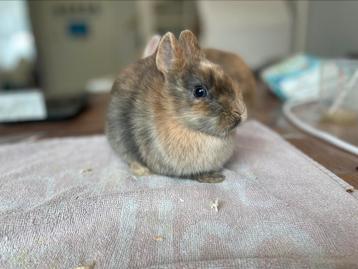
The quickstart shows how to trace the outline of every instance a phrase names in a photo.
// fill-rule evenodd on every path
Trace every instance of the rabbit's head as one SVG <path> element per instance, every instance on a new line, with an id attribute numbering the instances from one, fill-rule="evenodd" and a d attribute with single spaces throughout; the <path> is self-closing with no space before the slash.
<path id="1" fill-rule="evenodd" d="M 221 137 L 227 136 L 240 123 L 246 119 L 247 114 L 241 91 L 240 86 L 235 82 L 225 73 L 221 67 L 207 60 L 204 54 L 198 44 L 198 40 L 191 31 L 186 30 L 180 33 L 178 41 L 172 33 L 166 33 L 160 41 L 155 56 L 156 66 L 163 76 L 165 85 L 163 90 L 163 94 L 167 95 L 168 105 L 172 109 L 177 120 L 178 120 L 188 128 L 211 135 Z"/>

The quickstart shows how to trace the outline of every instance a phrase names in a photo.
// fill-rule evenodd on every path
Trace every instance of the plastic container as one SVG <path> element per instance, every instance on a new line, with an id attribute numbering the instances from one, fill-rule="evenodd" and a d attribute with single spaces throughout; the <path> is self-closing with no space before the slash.
<path id="1" fill-rule="evenodd" d="M 322 121 L 327 121 L 338 124 L 358 124 L 358 60 L 341 60 L 322 60 L 320 70 L 320 96 L 319 101 L 322 112 Z"/>

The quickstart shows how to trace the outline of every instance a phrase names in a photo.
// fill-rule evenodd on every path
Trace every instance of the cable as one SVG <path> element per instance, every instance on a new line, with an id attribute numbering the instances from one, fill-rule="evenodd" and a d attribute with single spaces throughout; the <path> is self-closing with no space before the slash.
<path id="1" fill-rule="evenodd" d="M 310 100 L 298 101 L 290 101 L 285 103 L 283 107 L 283 112 L 286 117 L 289 121 L 295 125 L 300 129 L 310 134 L 323 140 L 336 146 L 357 156 L 358 156 L 358 147 L 353 145 L 338 138 L 326 132 L 319 130 L 304 122 L 292 113 L 292 108 L 296 106 L 305 104 L 310 102 L 317 101 L 316 99 L 308 99 Z"/>

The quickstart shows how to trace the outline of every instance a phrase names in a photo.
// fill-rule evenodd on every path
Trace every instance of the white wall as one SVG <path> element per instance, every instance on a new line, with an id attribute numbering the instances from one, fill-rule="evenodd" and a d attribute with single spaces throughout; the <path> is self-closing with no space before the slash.
<path id="1" fill-rule="evenodd" d="M 320 56 L 327 56 L 332 57 L 345 56 L 349 53 L 354 53 L 358 54 L 358 1 L 309 1 L 308 18 L 308 24 L 306 42 L 306 49 L 308 52 L 316 54 Z"/>
<path id="2" fill-rule="evenodd" d="M 238 53 L 244 58 L 251 67 L 255 68 L 260 66 L 273 59 L 287 56 L 291 51 L 291 46 L 292 14 L 287 2 L 283 1 L 205 1 L 198 2 L 203 33 L 201 42 L 204 47 L 213 47 Z"/>

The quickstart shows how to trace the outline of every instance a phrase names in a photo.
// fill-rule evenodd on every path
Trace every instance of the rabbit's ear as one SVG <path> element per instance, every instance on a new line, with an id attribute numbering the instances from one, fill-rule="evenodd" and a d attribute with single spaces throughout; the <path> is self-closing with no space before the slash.
<path id="1" fill-rule="evenodd" d="M 172 33 L 169 32 L 164 35 L 159 44 L 157 53 L 156 58 L 156 64 L 158 69 L 164 74 L 175 71 L 179 71 L 183 68 L 184 62 L 182 49 L 180 47 L 175 37 Z"/>
<path id="2" fill-rule="evenodd" d="M 179 37 L 179 42 L 185 53 L 188 60 L 200 60 L 203 56 L 203 54 L 199 46 L 198 41 L 195 35 L 189 30 L 185 30 L 183 31 L 182 31 Z"/>
<path id="3" fill-rule="evenodd" d="M 158 47 L 161 37 L 161 36 L 157 34 L 153 36 L 152 36 L 148 43 L 147 44 L 144 50 L 142 57 L 143 58 L 150 56 L 153 54 L 154 54 Z"/>

